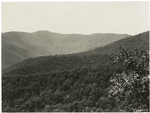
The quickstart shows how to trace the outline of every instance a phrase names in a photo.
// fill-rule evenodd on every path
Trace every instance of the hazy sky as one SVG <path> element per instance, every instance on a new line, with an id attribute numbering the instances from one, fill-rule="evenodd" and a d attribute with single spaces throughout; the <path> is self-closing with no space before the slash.
<path id="1" fill-rule="evenodd" d="M 29 2 L 13 2 L 1 3 L 2 5 L 1 10 L 2 28 L 2 32 L 13 31 L 19 31 L 32 32 L 40 30 L 46 30 L 54 32 L 63 33 L 67 34 L 74 33 L 88 34 L 95 33 L 118 33 L 123 34 L 125 33 L 133 35 L 136 34 L 149 30 L 149 2 L 137 2 L 133 1 L 135 2 L 33 2 L 35 3 Z"/>

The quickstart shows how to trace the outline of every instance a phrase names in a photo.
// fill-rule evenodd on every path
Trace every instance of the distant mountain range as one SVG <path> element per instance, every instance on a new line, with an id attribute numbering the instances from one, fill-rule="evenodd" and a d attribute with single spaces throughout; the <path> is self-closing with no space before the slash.
<path id="1" fill-rule="evenodd" d="M 5 69 L 4 68 L 4 72 L 7 72 L 7 74 L 19 75 L 23 75 L 30 74 L 50 72 L 52 71 L 73 69 L 81 67 L 92 66 L 109 64 L 110 62 L 110 55 L 113 54 L 117 54 L 120 46 L 124 47 L 131 50 L 135 48 L 138 48 L 142 50 L 149 50 L 149 31 L 140 34 L 123 39 L 120 40 L 107 45 L 103 47 L 99 47 L 95 49 L 84 52 L 76 53 L 76 54 L 52 56 L 46 56 L 34 58 L 31 58 L 18 63 Z M 112 34 L 109 34 L 110 35 L 112 36 Z M 108 37 L 108 33 L 107 35 Z"/>
<path id="2" fill-rule="evenodd" d="M 54 55 L 69 54 L 83 52 L 91 50 L 96 48 L 101 47 L 114 42 L 116 41 L 130 36 L 131 35 L 123 34 L 115 34 L 109 33 L 104 34 L 98 33 L 89 35 L 75 34 L 63 34 L 55 33 L 47 31 L 39 31 L 31 33 L 21 32 L 10 32 L 2 33 L 2 67 L 3 69 L 12 65 L 19 62 L 29 58 L 37 57 L 42 56 Z"/>

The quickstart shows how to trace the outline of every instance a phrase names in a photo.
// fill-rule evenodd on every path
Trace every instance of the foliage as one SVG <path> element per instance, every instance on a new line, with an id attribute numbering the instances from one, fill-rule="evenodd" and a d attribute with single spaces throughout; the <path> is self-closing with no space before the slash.
<path id="1" fill-rule="evenodd" d="M 109 96 L 112 97 L 117 96 L 120 100 L 122 99 L 126 99 L 130 97 L 130 99 L 135 100 L 143 104 L 144 104 L 146 109 L 149 109 L 149 77 L 148 79 L 149 73 L 149 55 L 148 51 L 142 51 L 138 49 L 134 49 L 134 51 L 130 51 L 120 47 L 120 51 L 119 55 L 112 56 L 113 59 L 115 63 L 118 62 L 122 63 L 127 70 L 124 72 L 120 74 L 114 73 L 114 76 L 110 79 L 111 85 L 109 88 Z"/>

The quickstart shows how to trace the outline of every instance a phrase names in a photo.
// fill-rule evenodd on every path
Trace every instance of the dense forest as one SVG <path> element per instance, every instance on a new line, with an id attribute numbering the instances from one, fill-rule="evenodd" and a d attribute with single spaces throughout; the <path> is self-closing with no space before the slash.
<path id="1" fill-rule="evenodd" d="M 149 36 L 149 32 L 145 32 L 138 35 L 121 40 L 109 45 L 102 48 L 99 48 L 92 51 L 69 55 L 61 55 L 41 57 L 28 59 L 21 62 L 3 70 L 2 81 L 2 111 L 7 112 L 73 112 L 110 112 L 125 111 L 130 112 L 136 110 L 148 111 L 147 100 L 149 101 L 148 93 L 149 89 L 147 86 L 148 82 L 148 78 L 146 78 L 148 74 L 148 70 L 149 56 L 147 50 L 149 50 L 149 41 L 148 43 Z M 128 80 L 134 76 L 141 75 L 133 79 L 134 81 L 128 84 L 124 84 L 127 82 L 119 82 L 124 80 Z M 137 100 L 142 96 L 146 98 L 144 101 Z M 122 49 L 119 52 L 119 50 L 120 45 L 129 50 Z M 140 86 L 138 87 L 133 87 L 133 90 L 129 89 L 131 86 Z M 133 91 L 138 88 L 140 92 Z M 122 78 L 127 76 L 129 79 Z M 140 80 L 145 81 L 140 83 Z M 120 75 L 119 78 L 115 76 Z M 118 87 L 117 90 L 114 88 Z M 127 95 L 130 91 L 131 93 Z M 116 49 L 116 51 L 112 50 Z M 123 90 L 120 88 L 124 88 Z M 138 48 L 140 49 L 133 49 Z"/>

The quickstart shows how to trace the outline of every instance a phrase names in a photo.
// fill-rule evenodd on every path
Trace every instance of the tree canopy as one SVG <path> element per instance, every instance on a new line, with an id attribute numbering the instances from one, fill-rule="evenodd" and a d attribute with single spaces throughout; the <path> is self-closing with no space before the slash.
<path id="1" fill-rule="evenodd" d="M 142 51 L 138 49 L 134 49 L 134 51 L 127 50 L 124 48 L 120 47 L 120 53 L 111 57 L 114 61 L 114 63 L 121 63 L 126 69 L 126 71 L 125 71 L 120 74 L 114 72 L 114 76 L 110 78 L 111 86 L 108 88 L 109 92 L 109 96 L 112 97 L 117 97 L 121 100 L 122 99 L 128 99 L 132 97 L 132 99 L 144 104 L 145 105 L 143 109 L 146 108 L 148 111 L 149 109 L 149 71 L 149 51 Z"/>

